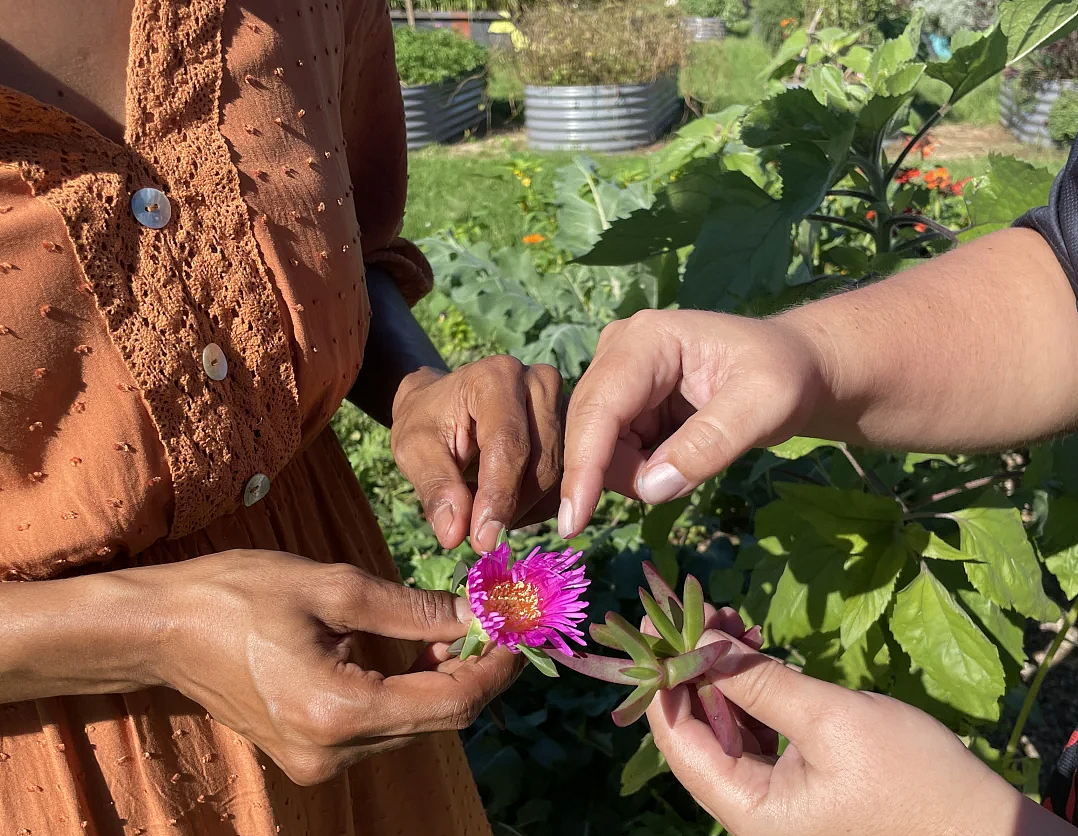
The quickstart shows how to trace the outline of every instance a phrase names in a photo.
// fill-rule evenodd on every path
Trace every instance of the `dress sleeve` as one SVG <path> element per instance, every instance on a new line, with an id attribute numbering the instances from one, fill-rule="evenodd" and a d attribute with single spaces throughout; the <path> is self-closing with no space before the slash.
<path id="1" fill-rule="evenodd" d="M 383 267 L 392 275 L 409 305 L 413 305 L 433 289 L 433 276 L 428 262 L 415 245 L 401 238 L 407 187 L 407 145 L 403 105 L 395 63 L 391 21 L 385 0 L 351 0 L 346 21 L 346 55 L 341 103 L 343 128 L 365 263 Z"/>
<path id="2" fill-rule="evenodd" d="M 1054 182 L 1048 204 L 1031 210 L 1015 222 L 1016 227 L 1032 229 L 1040 233 L 1053 250 L 1074 289 L 1078 294 L 1078 140 L 1072 146 L 1068 161 Z"/>
<path id="3" fill-rule="evenodd" d="M 49 203 L 32 195 L 15 169 L 0 165 L 0 581 L 49 578 L 89 563 L 104 563 L 121 554 L 135 553 L 168 534 L 173 492 L 167 459 L 139 390 L 106 330 L 61 217 Z"/>

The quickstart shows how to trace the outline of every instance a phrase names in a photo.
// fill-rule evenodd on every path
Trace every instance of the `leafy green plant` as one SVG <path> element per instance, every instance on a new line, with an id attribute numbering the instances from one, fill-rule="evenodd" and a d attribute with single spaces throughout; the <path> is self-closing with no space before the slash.
<path id="1" fill-rule="evenodd" d="M 456 80 L 484 71 L 488 61 L 487 51 L 484 47 L 447 29 L 424 29 L 405 27 L 399 27 L 393 30 L 397 69 L 403 85 L 411 86 L 433 84 Z"/>
<path id="2" fill-rule="evenodd" d="M 688 17 L 713 18 L 725 17 L 729 6 L 735 5 L 739 8 L 744 8 L 739 0 L 679 0 L 678 7 L 682 15 Z"/>
<path id="3" fill-rule="evenodd" d="M 619 2 L 575 5 L 555 2 L 535 5 L 521 15 L 517 27 L 523 38 L 522 45 L 506 57 L 524 83 L 534 85 L 605 85 L 649 82 L 675 71 L 682 61 L 685 43 L 678 16 L 665 6 Z"/>
<path id="4" fill-rule="evenodd" d="M 752 5 L 752 16 L 754 29 L 757 35 L 774 48 L 782 44 L 788 32 L 792 31 L 803 22 L 805 15 L 805 0 L 755 0 Z"/>

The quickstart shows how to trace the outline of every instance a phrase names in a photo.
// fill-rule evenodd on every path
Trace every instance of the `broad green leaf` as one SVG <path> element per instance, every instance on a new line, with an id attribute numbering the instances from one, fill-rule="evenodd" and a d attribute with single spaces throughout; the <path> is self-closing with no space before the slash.
<path id="1" fill-rule="evenodd" d="M 453 558 L 442 555 L 434 555 L 415 561 L 413 575 L 416 584 L 419 588 L 434 590 L 453 591 L 456 587 L 452 585 L 452 578 L 456 562 Z"/>
<path id="2" fill-rule="evenodd" d="M 932 62 L 927 65 L 927 74 L 931 77 L 942 81 L 953 89 L 948 103 L 952 105 L 985 82 L 1003 70 L 1007 62 L 1007 37 L 998 26 L 979 36 L 966 35 L 954 41 L 951 58 L 944 62 Z"/>
<path id="3" fill-rule="evenodd" d="M 994 603 L 976 591 L 968 589 L 961 589 L 956 592 L 962 604 L 976 617 L 984 631 L 995 640 L 1011 660 L 1020 668 L 1026 661 L 1023 624 L 1019 617 L 1004 612 Z"/>
<path id="4" fill-rule="evenodd" d="M 897 114 L 910 101 L 910 97 L 906 95 L 899 95 L 893 96 L 876 94 L 860 110 L 857 117 L 856 134 L 858 148 L 867 153 L 873 152 L 877 143 L 878 135 L 886 131 Z"/>
<path id="5" fill-rule="evenodd" d="M 622 769 L 620 795 L 624 797 L 634 794 L 644 787 L 652 778 L 670 771 L 665 759 L 654 743 L 653 735 L 649 732 L 643 738 L 638 749 L 630 758 Z"/>
<path id="6" fill-rule="evenodd" d="M 521 652 L 529 661 L 534 666 L 542 673 L 546 676 L 552 678 L 558 678 L 559 674 L 554 662 L 544 653 L 541 650 L 522 644 L 518 646 Z"/>
<path id="7" fill-rule="evenodd" d="M 926 538 L 921 554 L 925 558 L 966 563 L 971 560 L 980 560 L 984 558 L 973 558 L 970 554 L 954 548 L 947 541 L 935 534 L 925 531 Z M 908 530 L 925 530 L 919 526 L 909 526 Z"/>
<path id="8" fill-rule="evenodd" d="M 622 265 L 636 263 L 652 256 L 681 248 L 693 243 L 699 233 L 714 196 L 728 189 L 737 192 L 744 174 L 726 175 L 723 157 L 717 157 L 694 161 L 679 178 L 665 187 L 650 206 L 639 208 L 624 217 L 612 220 L 610 227 L 599 232 L 593 247 L 576 259 L 582 264 Z M 760 189 L 749 181 L 753 188 Z"/>
<path id="9" fill-rule="evenodd" d="M 870 61 L 866 76 L 866 80 L 871 88 L 877 92 L 885 92 L 884 84 L 886 80 L 900 71 L 903 67 L 914 59 L 916 54 L 916 45 L 908 38 L 903 36 L 883 42 L 875 51 Z"/>
<path id="10" fill-rule="evenodd" d="M 737 568 L 751 572 L 746 594 L 739 611 L 747 626 L 764 625 L 778 581 L 786 569 L 787 555 L 778 537 L 762 537 L 754 545 L 741 548 L 738 555 Z"/>
<path id="11" fill-rule="evenodd" d="M 1055 576 L 1068 599 L 1072 600 L 1078 596 L 1078 498 L 1071 495 L 1050 499 L 1048 516 L 1045 524 L 1040 545 L 1046 567 Z"/>
<path id="12" fill-rule="evenodd" d="M 879 624 L 873 624 L 865 634 L 849 648 L 844 648 L 837 632 L 825 635 L 815 634 L 797 641 L 797 647 L 807 658 L 803 671 L 808 675 L 857 690 L 874 689 L 886 683 L 890 675 L 891 657 L 883 632 Z"/>
<path id="13" fill-rule="evenodd" d="M 761 73 L 762 77 L 769 78 L 782 79 L 791 73 L 796 65 L 802 52 L 806 50 L 809 44 L 809 36 L 806 30 L 802 28 L 797 30 L 789 35 L 782 44 L 774 58 Z"/>
<path id="14" fill-rule="evenodd" d="M 892 600 L 897 579 L 911 554 L 908 543 L 902 536 L 897 536 L 882 548 L 870 548 L 850 561 L 846 568 L 851 578 L 851 594 L 846 598 L 841 621 L 840 638 L 843 647 L 850 648 L 863 637 L 870 627 L 878 621 Z"/>
<path id="15" fill-rule="evenodd" d="M 717 606 L 732 603 L 736 607 L 742 593 L 745 581 L 745 573 L 740 569 L 733 567 L 725 567 L 713 571 L 710 576 L 708 587 L 710 601 Z"/>
<path id="16" fill-rule="evenodd" d="M 1009 226 L 1019 217 L 1032 208 L 1046 204 L 1055 178 L 1051 171 L 1014 158 L 1008 155 L 990 154 L 987 178 L 975 189 L 969 200 L 971 228 L 959 236 L 962 241 L 967 241 Z"/>
<path id="17" fill-rule="evenodd" d="M 841 71 L 838 67 L 831 65 L 815 66 L 809 73 L 805 81 L 805 87 L 811 91 L 819 103 L 826 106 L 834 104 L 843 109 L 850 109 L 850 101 L 846 94 L 846 90 Z"/>
<path id="18" fill-rule="evenodd" d="M 1006 0 L 999 7 L 999 26 L 1007 37 L 1008 55 L 1008 65 L 1013 65 L 1037 49 L 1063 37 L 1073 31 L 1078 23 L 1078 3 L 1073 0 Z"/>
<path id="19" fill-rule="evenodd" d="M 515 348 L 510 352 L 525 364 L 548 363 L 556 366 L 564 378 L 571 380 L 577 379 L 592 359 L 598 343 L 599 331 L 595 326 L 570 323 L 557 323 L 548 326 L 540 332 L 536 338 L 523 348 Z"/>
<path id="20" fill-rule="evenodd" d="M 645 183 L 639 182 L 623 187 L 600 176 L 597 162 L 581 155 L 569 165 L 559 169 L 555 183 L 555 203 L 557 207 L 558 232 L 554 242 L 575 256 L 588 252 L 606 229 L 618 218 L 626 217 L 634 211 L 649 206 L 654 199 Z"/>
<path id="21" fill-rule="evenodd" d="M 834 545 L 816 542 L 799 547 L 791 556 L 775 588 L 764 626 L 776 643 L 784 643 L 819 632 L 828 632 L 838 629 L 841 623 L 844 609 L 844 593 L 848 588 L 850 577 L 844 572 L 844 564 L 848 555 Z"/>
<path id="22" fill-rule="evenodd" d="M 795 501 L 820 509 L 840 518 L 871 520 L 883 522 L 896 522 L 902 519 L 903 512 L 897 501 L 890 497 L 879 496 L 858 491 L 840 490 L 820 486 L 785 482 L 776 485 L 776 491 L 784 500 Z"/>
<path id="23" fill-rule="evenodd" d="M 806 437 L 794 437 L 785 442 L 768 448 L 767 449 L 772 453 L 782 459 L 795 460 L 803 457 L 822 447 L 838 447 L 841 443 L 826 440 Z"/>
<path id="24" fill-rule="evenodd" d="M 839 59 L 839 63 L 851 70 L 862 75 L 867 74 L 872 57 L 872 51 L 862 46 L 853 46 Z"/>
<path id="25" fill-rule="evenodd" d="M 649 506 L 643 520 L 642 529 L 642 535 L 645 542 L 652 550 L 657 550 L 664 546 L 668 543 L 670 535 L 675 523 L 691 502 L 691 496 L 686 496 L 658 506 Z"/>
<path id="26" fill-rule="evenodd" d="M 1058 607 L 1048 598 L 1043 589 L 1041 569 L 1024 529 L 1019 512 L 1013 507 L 986 506 L 966 508 L 948 515 L 958 523 L 961 533 L 961 552 L 978 561 L 965 563 L 967 577 L 977 590 L 1005 609 L 1013 609 L 1029 617 L 1049 622 L 1059 617 Z M 986 503 L 994 503 L 992 496 L 985 496 Z"/>
<path id="27" fill-rule="evenodd" d="M 949 592 L 923 564 L 918 576 L 904 589 L 897 594 L 890 622 L 891 632 L 917 668 L 924 674 L 923 683 L 929 695 L 977 719 L 995 721 L 999 716 L 999 701 L 1005 691 L 1005 675 L 996 647 L 957 604 Z"/>
<path id="28" fill-rule="evenodd" d="M 808 141 L 827 143 L 838 137 L 846 136 L 852 129 L 855 117 L 847 111 L 828 108 L 820 104 L 810 90 L 792 87 L 753 106 L 746 115 L 741 132 L 741 140 L 751 147 L 760 147 Z"/>
<path id="29" fill-rule="evenodd" d="M 917 84 L 926 71 L 926 65 L 919 63 L 913 63 L 905 66 L 885 79 L 880 92 L 890 97 L 903 97 L 913 92 Z"/>

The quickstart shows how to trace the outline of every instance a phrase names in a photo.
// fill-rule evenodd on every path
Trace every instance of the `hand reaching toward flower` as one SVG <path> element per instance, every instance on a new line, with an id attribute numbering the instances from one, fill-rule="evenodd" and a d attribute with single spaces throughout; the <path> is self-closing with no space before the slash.
<path id="1" fill-rule="evenodd" d="M 647 712 L 656 743 L 674 773 L 694 798 L 734 836 L 832 836 L 838 833 L 870 833 L 876 836 L 1063 836 L 1076 830 L 1012 788 L 964 747 L 955 735 L 927 714 L 883 695 L 851 691 L 801 674 L 724 633 L 712 632 L 704 636 L 703 642 L 731 642 L 731 649 L 708 674 L 758 740 L 770 727 L 790 740 L 781 756 L 755 753 L 748 747 L 740 758 L 730 757 L 717 742 L 690 690 L 684 686 L 660 693 Z"/>

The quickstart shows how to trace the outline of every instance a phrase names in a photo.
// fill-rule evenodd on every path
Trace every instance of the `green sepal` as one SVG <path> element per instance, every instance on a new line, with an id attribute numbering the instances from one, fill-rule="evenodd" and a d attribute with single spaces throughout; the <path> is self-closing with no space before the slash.
<path id="1" fill-rule="evenodd" d="M 523 655 L 542 673 L 546 676 L 552 678 L 558 678 L 559 674 L 556 668 L 555 663 L 540 650 L 521 644 L 517 647 Z"/>
<path id="2" fill-rule="evenodd" d="M 481 625 L 478 619 L 473 620 L 465 637 L 459 659 L 464 660 L 481 653 L 483 645 L 489 642 L 489 637 Z"/>
<path id="3" fill-rule="evenodd" d="M 651 595 L 641 587 L 638 591 L 640 599 L 647 614 L 656 630 L 678 653 L 684 652 L 685 648 L 682 634 Z"/>
<path id="4" fill-rule="evenodd" d="M 456 593 L 467 578 L 469 571 L 468 565 L 463 561 L 458 561 L 454 569 L 450 587 L 450 591 Z"/>

